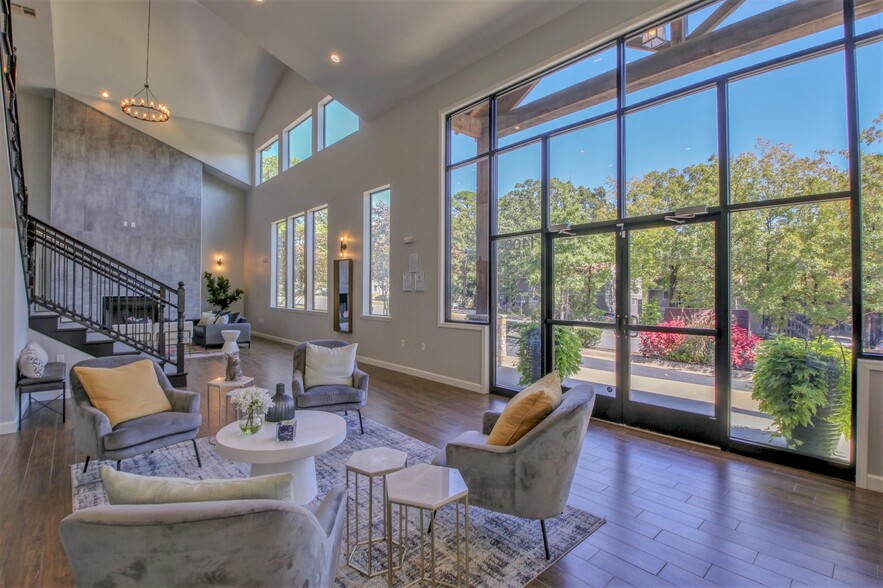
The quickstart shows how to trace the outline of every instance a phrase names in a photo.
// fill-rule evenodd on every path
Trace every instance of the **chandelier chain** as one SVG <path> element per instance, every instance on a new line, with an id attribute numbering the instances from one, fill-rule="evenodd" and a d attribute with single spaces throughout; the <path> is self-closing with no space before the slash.
<path id="1" fill-rule="evenodd" d="M 150 40 L 151 11 L 152 0 L 148 0 L 148 11 L 147 34 L 147 48 L 146 63 L 145 86 L 147 87 L 149 83 L 149 62 Z"/>

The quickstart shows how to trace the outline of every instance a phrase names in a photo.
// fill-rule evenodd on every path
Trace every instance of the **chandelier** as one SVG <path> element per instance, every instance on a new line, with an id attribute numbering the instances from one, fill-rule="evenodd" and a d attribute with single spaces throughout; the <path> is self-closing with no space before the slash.
<path id="1" fill-rule="evenodd" d="M 147 41 L 147 49 L 145 83 L 142 89 L 132 97 L 121 100 L 121 109 L 127 115 L 133 118 L 147 122 L 165 122 L 169 120 L 170 114 L 168 107 L 159 102 L 149 88 L 149 59 L 151 7 L 152 0 L 148 0 Z"/>

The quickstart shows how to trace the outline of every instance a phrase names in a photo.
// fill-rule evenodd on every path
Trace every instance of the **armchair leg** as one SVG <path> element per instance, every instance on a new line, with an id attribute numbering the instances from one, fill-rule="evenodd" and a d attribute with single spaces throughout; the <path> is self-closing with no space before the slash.
<path id="1" fill-rule="evenodd" d="M 195 439 L 191 439 L 195 453 L 198 464 L 198 467 L 200 468 L 202 467 L 201 460 L 197 444 Z"/>
<path id="2" fill-rule="evenodd" d="M 117 468 L 116 466 L 117 471 L 122 471 L 121 468 L 121 460 L 117 460 Z"/>
<path id="3" fill-rule="evenodd" d="M 360 428 L 360 433 L 363 434 L 364 434 L 364 430 L 361 412 L 360 410 L 357 410 L 358 416 L 359 414 Z"/>
<path id="4" fill-rule="evenodd" d="M 546 526 L 545 524 L 545 520 L 541 519 L 540 521 L 541 525 L 546 560 L 551 560 L 550 553 L 548 543 Z"/>
<path id="5" fill-rule="evenodd" d="M 85 474 L 87 470 L 90 460 L 90 456 L 88 455 L 87 454 L 86 458 L 82 472 L 82 474 Z"/>

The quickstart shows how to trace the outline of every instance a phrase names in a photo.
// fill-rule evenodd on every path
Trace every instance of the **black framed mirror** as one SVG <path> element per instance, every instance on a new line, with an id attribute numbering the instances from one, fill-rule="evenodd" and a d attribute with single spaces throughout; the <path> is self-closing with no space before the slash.
<path id="1" fill-rule="evenodd" d="M 334 330 L 339 332 L 352 333 L 352 279 L 353 273 L 352 260 L 346 259 L 334 260 L 334 295 L 333 299 L 334 303 L 333 311 L 334 317 Z"/>

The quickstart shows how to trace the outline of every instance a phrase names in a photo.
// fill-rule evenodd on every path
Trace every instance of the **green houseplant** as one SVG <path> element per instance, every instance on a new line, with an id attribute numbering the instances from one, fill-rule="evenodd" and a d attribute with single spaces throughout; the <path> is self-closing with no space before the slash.
<path id="1" fill-rule="evenodd" d="M 519 340 L 518 357 L 518 371 L 520 375 L 519 384 L 525 386 L 529 385 L 542 377 L 540 366 L 540 356 L 541 350 L 539 325 L 533 324 L 525 328 Z M 556 327 L 554 331 L 555 335 L 555 368 L 559 373 L 562 381 L 567 378 L 578 373 L 582 359 L 580 338 L 571 327 Z"/>
<path id="2" fill-rule="evenodd" d="M 216 307 L 222 312 L 227 311 L 232 304 L 241 299 L 245 292 L 238 288 L 231 292 L 229 279 L 223 276 L 214 277 L 211 272 L 205 272 L 204 277 L 208 293 L 207 301 L 214 307 Z"/>
<path id="3" fill-rule="evenodd" d="M 760 410 L 773 417 L 775 428 L 774 436 L 783 437 L 791 448 L 800 447 L 805 451 L 826 456 L 832 455 L 842 433 L 848 437 L 850 433 L 851 394 L 850 352 L 826 336 L 815 340 L 806 340 L 785 336 L 779 336 L 763 342 L 758 348 L 752 396 L 759 404 Z"/>

